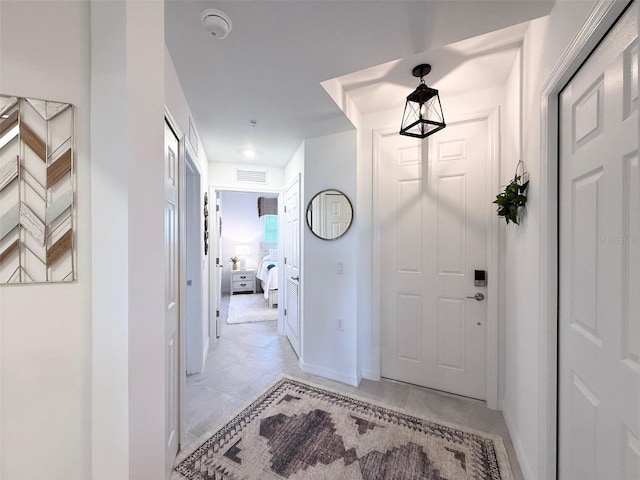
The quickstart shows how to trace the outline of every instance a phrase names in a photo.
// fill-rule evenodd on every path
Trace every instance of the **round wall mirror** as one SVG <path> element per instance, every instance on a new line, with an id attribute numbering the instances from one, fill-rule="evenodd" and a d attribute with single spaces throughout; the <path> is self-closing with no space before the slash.
<path id="1" fill-rule="evenodd" d="M 307 206 L 306 215 L 307 224 L 312 233 L 319 238 L 327 240 L 333 240 L 339 238 L 347 232 L 351 225 L 353 218 L 353 210 L 352 205 L 348 197 L 343 193 L 334 189 L 329 189 L 320 192 L 313 197 Z"/>

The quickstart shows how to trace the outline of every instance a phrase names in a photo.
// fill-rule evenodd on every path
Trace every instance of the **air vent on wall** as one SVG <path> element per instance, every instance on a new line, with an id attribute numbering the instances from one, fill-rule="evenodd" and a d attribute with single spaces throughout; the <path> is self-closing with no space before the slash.
<path id="1" fill-rule="evenodd" d="M 267 184 L 267 171 L 236 169 L 236 182 L 256 183 Z"/>

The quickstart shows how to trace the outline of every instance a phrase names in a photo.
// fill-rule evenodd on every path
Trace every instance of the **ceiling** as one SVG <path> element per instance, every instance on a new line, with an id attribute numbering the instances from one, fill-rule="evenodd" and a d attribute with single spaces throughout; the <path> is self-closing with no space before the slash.
<path id="1" fill-rule="evenodd" d="M 337 77 L 363 113 L 391 108 L 397 103 L 403 104 L 405 96 L 418 84 L 410 70 L 416 63 L 429 62 L 434 67 L 426 82 L 441 89 L 441 97 L 503 83 L 527 27 L 521 23 L 550 13 L 553 2 L 541 0 L 452 1 L 296 0 L 258 1 L 244 0 L 214 1 L 166 0 L 165 5 L 165 38 L 209 161 L 284 166 L 303 140 L 354 128 L 322 87 L 320 82 Z M 230 16 L 234 28 L 225 40 L 214 39 L 201 25 L 200 15 L 206 8 L 218 8 Z M 258 151 L 255 159 L 246 159 L 240 152 L 249 146 Z M 481 35 L 514 26 L 492 35 Z M 256 126 L 252 127 L 249 120 L 257 120 Z"/>
<path id="2" fill-rule="evenodd" d="M 337 79 L 361 112 L 365 114 L 396 108 L 401 110 L 404 106 L 404 98 L 418 86 L 419 80 L 411 75 L 412 67 L 422 63 L 432 64 L 432 71 L 424 78 L 427 85 L 438 89 L 445 109 L 447 97 L 504 85 L 510 73 L 528 26 L 528 21 L 514 26 L 502 29 L 448 45 L 339 77 Z"/>

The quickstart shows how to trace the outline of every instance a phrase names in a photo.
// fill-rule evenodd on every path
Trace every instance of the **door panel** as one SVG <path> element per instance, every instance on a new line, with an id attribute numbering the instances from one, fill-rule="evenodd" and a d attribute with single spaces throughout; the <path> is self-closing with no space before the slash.
<path id="1" fill-rule="evenodd" d="M 412 294 L 398 293 L 396 300 L 397 312 L 396 316 L 397 320 L 396 327 L 396 355 L 399 360 L 409 361 L 420 363 L 422 359 L 423 298 L 419 295 Z"/>
<path id="2" fill-rule="evenodd" d="M 285 296 L 284 301 L 286 306 L 284 320 L 285 333 L 297 355 L 300 356 L 300 346 L 301 324 L 299 299 L 300 257 L 300 184 L 298 178 L 285 191 L 285 225 L 284 248 L 285 263 L 284 267 L 285 277 Z"/>
<path id="3" fill-rule="evenodd" d="M 165 377 L 166 383 L 165 390 L 166 420 L 165 425 L 166 439 L 166 469 L 170 472 L 177 453 L 179 440 L 178 436 L 179 366 L 178 343 L 179 321 L 179 264 L 178 193 L 179 183 L 178 140 L 169 125 L 165 122 L 165 263 Z"/>
<path id="4" fill-rule="evenodd" d="M 465 309 L 466 301 L 459 298 L 446 298 L 438 297 L 437 313 L 436 338 L 437 354 L 436 363 L 438 367 L 445 368 L 456 369 L 463 372 L 465 368 L 465 325 L 466 313 Z"/>
<path id="5" fill-rule="evenodd" d="M 290 279 L 287 279 L 287 300 L 286 304 L 287 308 L 287 314 L 285 317 L 286 325 L 285 323 L 286 334 L 292 344 L 297 354 L 299 355 L 298 349 L 300 332 L 299 329 L 299 311 L 298 313 L 299 306 L 298 283 Z"/>
<path id="6" fill-rule="evenodd" d="M 466 270 L 465 265 L 466 254 L 465 235 L 466 231 L 465 224 L 466 219 L 464 214 L 453 214 L 449 208 L 438 208 L 437 215 L 437 246 L 436 255 L 439 275 L 464 275 Z M 465 209 L 466 188 L 464 175 L 456 175 L 452 176 L 438 176 L 437 181 L 437 205 L 458 205 L 461 209 Z"/>
<path id="7" fill-rule="evenodd" d="M 636 2 L 623 16 L 560 94 L 560 110 L 559 313 L 559 419 L 559 479 L 640 478 L 640 458 L 637 439 L 640 435 L 640 370 L 638 362 L 640 309 L 638 294 L 640 290 L 640 201 L 638 165 L 637 62 L 638 7 Z"/>
<path id="8" fill-rule="evenodd" d="M 486 269 L 487 261 L 486 245 L 488 196 L 485 185 L 488 156 L 488 128 L 486 119 L 451 124 L 426 142 L 393 134 L 381 138 L 379 186 L 381 211 L 380 235 L 381 245 L 382 376 L 481 399 L 485 398 L 485 330 L 486 302 L 467 298 L 478 292 L 486 294 L 486 287 L 474 287 L 474 269 Z"/>
<path id="9" fill-rule="evenodd" d="M 325 225 L 320 233 L 322 237 L 337 238 L 341 233 L 346 231 L 351 221 L 351 209 L 347 200 L 344 195 L 328 193 L 324 193 L 322 197 L 323 201 L 322 211 L 319 216 L 324 219 Z"/>
<path id="10" fill-rule="evenodd" d="M 640 311 L 640 268 L 624 268 L 623 273 L 623 302 L 622 323 L 623 361 L 633 370 L 640 373 L 640 315 L 636 314 Z M 638 166 L 638 153 L 625 157 L 624 168 L 623 213 L 624 214 L 623 237 L 630 239 L 640 239 L 640 170 Z M 623 265 L 640 265 L 640 250 L 637 246 L 638 241 L 634 249 L 631 242 L 624 242 L 623 247 Z"/>

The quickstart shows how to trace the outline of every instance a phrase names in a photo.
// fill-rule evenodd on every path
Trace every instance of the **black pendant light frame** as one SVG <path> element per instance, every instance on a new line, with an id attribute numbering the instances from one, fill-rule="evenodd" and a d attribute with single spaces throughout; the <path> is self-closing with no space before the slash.
<path id="1" fill-rule="evenodd" d="M 407 96 L 400 132 L 398 132 L 402 135 L 418 138 L 425 138 L 446 127 L 438 90 L 428 87 L 424 82 L 423 77 L 427 75 L 431 70 L 430 64 L 421 64 L 413 68 L 412 73 L 414 77 L 420 78 L 420 84 L 412 93 Z"/>

